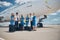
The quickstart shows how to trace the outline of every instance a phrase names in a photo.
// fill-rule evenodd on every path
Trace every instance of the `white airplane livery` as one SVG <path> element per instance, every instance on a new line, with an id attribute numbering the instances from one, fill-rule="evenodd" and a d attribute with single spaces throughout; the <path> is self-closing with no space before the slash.
<path id="1" fill-rule="evenodd" d="M 48 18 L 46 20 L 42 20 L 45 21 L 42 23 L 47 24 L 55 24 L 53 23 L 58 24 L 60 24 L 59 20 L 60 20 L 59 16 L 60 18 L 59 14 L 60 10 L 59 12 L 60 8 L 60 0 L 20 0 L 16 1 L 18 4 L 16 4 L 8 8 L 1 12 L 0 11 L 0 16 L 3 16 L 5 21 L 6 18 L 6 20 L 10 19 L 11 13 L 17 14 L 15 13 L 18 12 L 20 16 L 22 14 L 25 16 L 30 13 L 35 13 L 37 17 L 39 17 L 43 15 L 48 15 Z M 49 22 L 50 20 L 51 22 L 52 23 Z M 56 12 L 59 11 L 58 13 Z M 52 14 L 52 15 L 51 16 L 51 14 Z M 56 14 L 58 15 L 55 15 Z M 51 19 L 51 17 L 52 17 L 52 18 Z M 57 19 L 58 19 L 58 20 L 57 21 Z M 54 22 L 54 20 L 55 20 L 55 21 Z M 7 22 L 7 24 L 8 24 L 8 23 Z"/>
<path id="2" fill-rule="evenodd" d="M 12 6 L 1 12 L 0 11 L 0 16 L 4 16 L 5 18 L 10 16 L 12 12 L 13 13 L 19 12 L 18 13 L 20 14 L 18 15 L 23 14 L 24 16 L 29 13 L 33 13 L 33 12 L 38 16 L 51 13 L 54 12 L 60 8 L 59 1 L 60 3 L 60 0 L 17 0 L 20 1 L 16 3 L 19 3 Z"/>

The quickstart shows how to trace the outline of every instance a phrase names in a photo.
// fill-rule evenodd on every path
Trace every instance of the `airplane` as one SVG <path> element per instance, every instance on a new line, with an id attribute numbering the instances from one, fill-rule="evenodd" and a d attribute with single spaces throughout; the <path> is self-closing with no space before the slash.
<path id="1" fill-rule="evenodd" d="M 5 20 L 10 20 L 11 13 L 17 14 L 15 13 L 18 12 L 20 16 L 22 14 L 26 17 L 27 14 L 31 13 L 35 13 L 36 16 L 39 17 L 43 15 L 48 15 L 54 12 L 55 12 L 60 9 L 60 4 L 56 2 L 59 2 L 59 0 L 47 0 L 49 1 L 43 0 L 33 0 L 35 1 L 30 1 L 19 3 L 21 4 L 16 4 L 8 8 L 1 12 L 0 13 L 0 17 L 4 16 L 2 17 L 5 17 L 3 19 Z M 50 6 L 51 6 L 51 7 L 50 8 Z M 9 19 L 7 19 L 7 18 L 8 18 Z"/>

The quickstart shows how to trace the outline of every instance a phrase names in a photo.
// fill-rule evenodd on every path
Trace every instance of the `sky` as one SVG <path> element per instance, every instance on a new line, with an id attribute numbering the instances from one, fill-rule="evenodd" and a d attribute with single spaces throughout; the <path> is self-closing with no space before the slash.
<path id="1" fill-rule="evenodd" d="M 15 0 L 10 1 L 12 0 L 0 0 L 0 12 L 11 6 L 15 4 Z"/>
<path id="2" fill-rule="evenodd" d="M 60 25 L 60 10 L 59 10 L 54 13 L 49 14 L 47 17 L 47 19 L 44 19 L 42 23 L 45 24 L 56 25 Z"/>

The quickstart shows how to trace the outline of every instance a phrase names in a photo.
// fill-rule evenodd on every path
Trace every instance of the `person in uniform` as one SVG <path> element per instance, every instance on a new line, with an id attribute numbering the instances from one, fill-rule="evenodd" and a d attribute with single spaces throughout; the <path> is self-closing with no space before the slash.
<path id="1" fill-rule="evenodd" d="M 33 31 L 36 31 L 36 17 L 34 12 L 33 15 L 32 23 L 33 27 Z"/>
<path id="2" fill-rule="evenodd" d="M 14 13 L 12 13 L 10 19 L 11 17 L 10 21 L 9 30 L 9 32 L 14 32 L 15 30 L 15 22 L 14 17 Z"/>
<path id="3" fill-rule="evenodd" d="M 24 19 L 23 15 L 21 15 L 20 22 L 20 30 L 24 30 Z"/>
<path id="4" fill-rule="evenodd" d="M 19 23 L 18 25 L 19 17 L 18 12 L 16 12 L 15 19 L 15 27 L 17 31 L 19 28 Z"/>
<path id="5" fill-rule="evenodd" d="M 29 16 L 27 14 L 26 19 L 26 27 L 30 26 L 29 25 Z"/>
<path id="6" fill-rule="evenodd" d="M 30 14 L 30 23 L 31 29 L 33 29 L 32 24 L 32 19 L 33 17 L 31 13 Z"/>
<path id="7" fill-rule="evenodd" d="M 11 15 L 10 24 L 11 25 L 15 25 L 14 16 L 13 12 Z"/>

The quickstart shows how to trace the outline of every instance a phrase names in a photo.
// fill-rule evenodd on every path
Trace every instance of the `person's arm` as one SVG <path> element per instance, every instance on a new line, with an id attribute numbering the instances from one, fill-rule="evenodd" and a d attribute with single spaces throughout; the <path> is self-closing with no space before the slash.
<path id="1" fill-rule="evenodd" d="M 18 23 L 20 20 L 20 16 L 18 16 Z"/>
<path id="2" fill-rule="evenodd" d="M 16 21 L 16 17 L 14 15 L 14 21 Z"/>

